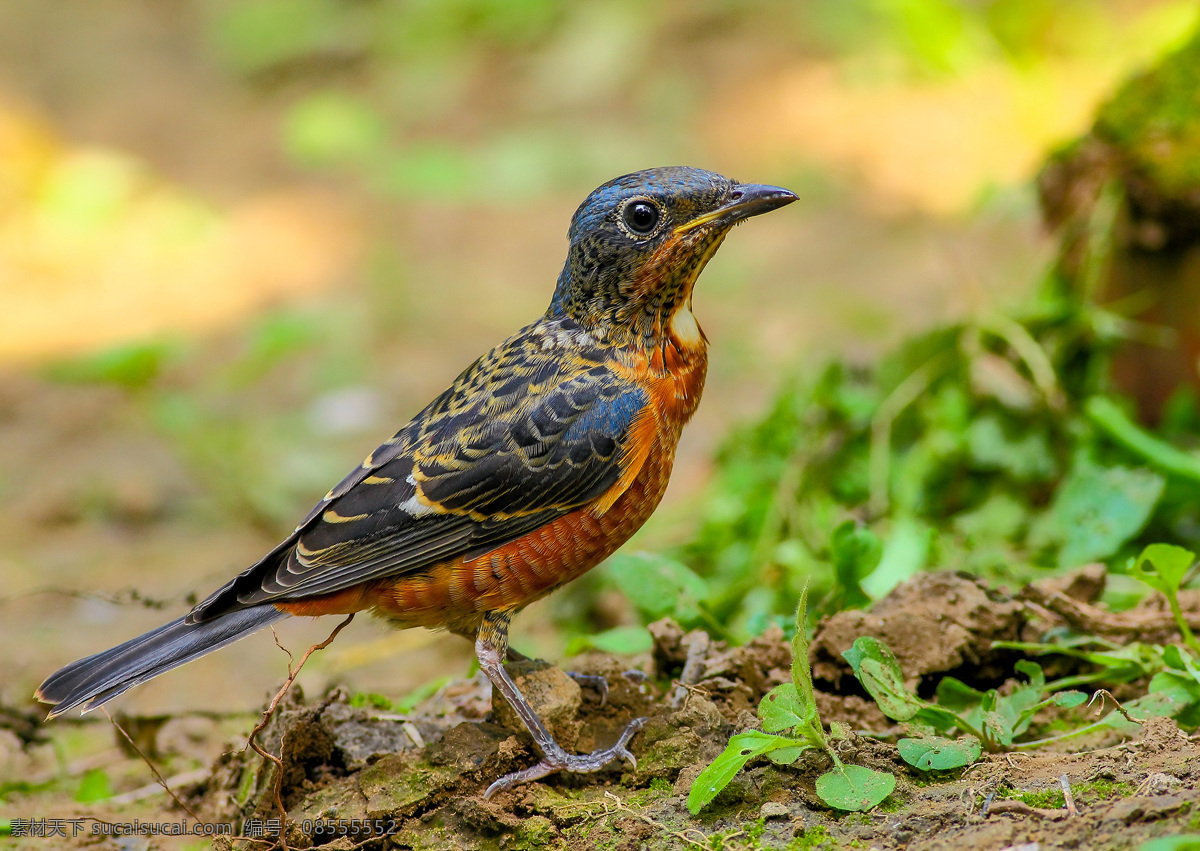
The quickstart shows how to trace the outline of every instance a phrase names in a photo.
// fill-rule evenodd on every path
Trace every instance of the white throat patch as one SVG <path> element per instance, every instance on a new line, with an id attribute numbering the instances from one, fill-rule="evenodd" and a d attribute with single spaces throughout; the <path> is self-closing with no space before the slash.
<path id="1" fill-rule="evenodd" d="M 693 314 L 688 305 L 684 304 L 675 311 L 671 318 L 669 327 L 672 334 L 685 346 L 691 348 L 700 346 L 703 342 L 703 336 L 700 328 Z"/>

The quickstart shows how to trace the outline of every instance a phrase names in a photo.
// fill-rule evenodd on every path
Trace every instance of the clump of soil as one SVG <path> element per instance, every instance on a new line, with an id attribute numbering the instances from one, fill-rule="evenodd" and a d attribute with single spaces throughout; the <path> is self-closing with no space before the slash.
<path id="1" fill-rule="evenodd" d="M 903 764 L 893 745 L 858 733 L 838 743 L 843 759 L 897 775 L 896 791 L 868 814 L 841 814 L 824 806 L 814 791 L 815 778 L 829 768 L 826 755 L 813 753 L 789 767 L 753 761 L 697 819 L 684 806 L 691 783 L 736 732 L 759 726 L 754 710 L 764 693 L 790 677 L 790 646 L 776 629 L 737 649 L 662 620 L 650 627 L 655 640 L 650 670 L 635 676 L 610 656 L 592 655 L 573 660 L 581 673 L 604 675 L 611 686 L 607 701 L 547 663 L 531 661 L 510 665 L 514 679 L 563 745 L 584 752 L 611 743 L 634 716 L 651 719 L 631 744 L 639 766 L 615 765 L 594 776 L 555 776 L 484 800 L 483 792 L 496 776 L 533 764 L 539 755 L 507 705 L 488 710 L 489 684 L 481 677 L 453 684 L 408 716 L 353 706 L 339 691 L 309 702 L 293 689 L 259 739 L 268 751 L 282 754 L 283 773 L 250 750 L 222 757 L 209 780 L 194 789 L 191 804 L 213 822 L 279 818 L 279 801 L 287 812 L 284 837 L 293 848 L 683 848 L 722 842 L 725 848 L 850 847 L 934 849 L 995 848 L 1038 842 L 1039 847 L 1126 847 L 1148 837 L 1194 829 L 1192 811 L 1200 782 L 1200 744 L 1163 718 L 1146 721 L 1130 741 L 1089 741 L 1090 752 L 989 754 L 965 770 L 932 776 Z M 1013 657 L 990 649 L 997 639 L 1033 639 L 1065 621 L 1054 609 L 1112 618 L 1092 602 L 1103 588 L 1092 571 L 1009 595 L 968 576 L 947 573 L 918 576 L 866 612 L 842 612 L 822 622 L 812 644 L 812 660 L 824 721 L 840 720 L 863 732 L 887 732 L 890 724 L 860 690 L 840 655 L 860 634 L 881 637 L 893 648 L 912 684 L 919 688 L 948 673 L 980 685 L 1001 685 L 1011 674 Z M 1074 797 L 1075 813 L 1064 807 L 1063 776 Z M 1159 615 L 1147 609 L 1147 624 Z"/>

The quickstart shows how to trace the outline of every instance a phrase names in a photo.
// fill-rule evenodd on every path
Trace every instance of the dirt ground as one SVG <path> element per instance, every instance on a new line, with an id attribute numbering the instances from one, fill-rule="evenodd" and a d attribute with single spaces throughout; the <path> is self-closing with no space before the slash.
<path id="1" fill-rule="evenodd" d="M 407 715 L 336 688 L 319 697 L 290 690 L 257 740 L 271 754 L 283 753 L 278 795 L 288 816 L 280 820 L 274 766 L 244 746 L 253 719 L 239 718 L 234 736 L 208 770 L 175 779 L 176 805 L 152 784 L 145 791 L 56 815 L 106 822 L 180 821 L 187 810 L 204 823 L 232 824 L 246 836 L 275 819 L 290 847 L 454 849 L 876 848 L 880 849 L 1133 848 L 1149 838 L 1199 829 L 1200 737 L 1188 737 L 1169 719 L 1154 718 L 1096 734 L 1060 752 L 1032 750 L 986 755 L 966 769 L 929 775 L 906 766 L 891 743 L 897 731 L 866 698 L 838 653 L 860 635 L 880 636 L 892 647 L 913 687 L 953 672 L 975 687 L 1000 687 L 1012 673 L 1013 653 L 991 649 L 996 639 L 1034 640 L 1081 610 L 1113 618 L 1089 602 L 1097 590 L 1085 574 L 1074 583 L 1032 587 L 1015 596 L 963 574 L 925 574 L 900 587 L 869 612 L 843 612 L 820 623 L 810 652 L 824 722 L 840 721 L 859 731 L 836 744 L 843 760 L 895 774 L 899 782 L 891 796 L 869 814 L 830 811 L 816 795 L 814 779 L 828 768 L 828 758 L 817 754 L 789 766 L 753 761 L 697 819 L 688 815 L 684 801 L 692 781 L 734 733 L 759 725 L 753 710 L 764 693 L 789 678 L 790 648 L 778 629 L 733 649 L 664 620 L 653 625 L 654 652 L 634 661 L 647 678 L 627 676 L 628 664 L 598 653 L 573 660 L 575 669 L 606 676 L 612 688 L 606 704 L 549 663 L 530 661 L 510 666 L 517 682 L 563 745 L 581 752 L 609 743 L 634 716 L 650 719 L 631 745 L 638 767 L 612 767 L 596 776 L 552 777 L 484 800 L 481 793 L 496 776 L 532 764 L 536 751 L 507 706 L 493 709 L 483 676 L 452 682 Z M 144 750 L 162 759 L 230 729 L 229 718 L 196 727 L 197 719 L 124 719 Z M 1165 615 L 1152 601 L 1120 617 L 1130 639 L 1161 636 Z M 80 836 L 70 847 L 138 849 L 195 847 L 169 839 L 123 840 Z M 47 758 L 35 727 L 22 730 L 15 717 L 5 724 L 11 748 L 23 734 L 30 777 Z M 146 765 L 117 751 L 107 757 L 130 777 L 151 781 Z M 1077 728 L 1092 720 L 1093 710 L 1081 708 L 1055 722 Z M 17 815 L 39 810 L 38 793 L 12 799 Z M 219 838 L 218 848 L 264 848 L 263 840 Z M 1200 593 L 1184 600 L 1191 618 L 1200 617 Z M 1072 793 L 1075 813 L 1065 806 L 1062 777 Z M 32 838 L 17 847 L 46 847 Z"/>

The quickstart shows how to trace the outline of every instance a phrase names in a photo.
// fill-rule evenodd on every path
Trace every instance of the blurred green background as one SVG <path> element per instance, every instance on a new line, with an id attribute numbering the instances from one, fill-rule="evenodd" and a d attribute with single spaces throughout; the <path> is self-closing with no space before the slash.
<path id="1" fill-rule="evenodd" d="M 21 705 L 47 672 L 171 618 L 274 545 L 323 492 L 483 351 L 543 311 L 562 261 L 568 217 L 589 190 L 614 175 L 654 165 L 683 162 L 797 190 L 801 202 L 735 233 L 701 280 L 695 310 L 713 344 L 706 401 L 686 435 L 665 504 L 627 551 L 672 551 L 721 584 L 696 595 L 765 582 L 716 530 L 739 489 L 771 487 L 799 461 L 784 448 L 766 484 L 736 467 L 739 446 L 772 445 L 769 431 L 726 433 L 761 417 L 778 389 L 797 375 L 815 379 L 831 356 L 863 365 L 910 333 L 1024 304 L 1042 277 L 1052 249 L 1041 230 L 1030 180 L 1049 149 L 1087 130 L 1097 105 L 1124 77 L 1180 42 L 1196 23 L 1196 4 L 1169 0 L 819 0 L 553 3 L 543 0 L 70 0 L 9 0 L 0 7 L 0 531 L 0 701 Z M 618 589 L 649 573 L 686 601 L 692 573 L 635 555 L 599 571 L 517 621 L 516 646 L 555 658 L 603 631 L 614 649 L 637 649 L 639 623 L 662 612 L 640 611 Z M 300 680 L 317 689 L 334 680 L 396 699 L 470 663 L 467 643 L 422 632 L 392 633 L 362 618 Z M 259 636 L 131 693 L 122 704 L 132 712 L 254 708 L 285 667 L 269 636 Z M 734 601 L 733 638 L 762 629 L 775 601 L 746 602 L 744 587 Z M 297 622 L 280 628 L 281 640 L 299 650 L 332 626 Z M 849 565 L 879 544 L 844 533 L 831 560 Z M 854 418 L 853 380 L 831 380 L 848 418 Z M 757 547 L 775 552 L 780 520 L 769 518 Z M 791 418 L 802 408 L 791 390 L 773 404 Z M 805 559 L 785 551 L 773 560 L 802 572 Z"/>

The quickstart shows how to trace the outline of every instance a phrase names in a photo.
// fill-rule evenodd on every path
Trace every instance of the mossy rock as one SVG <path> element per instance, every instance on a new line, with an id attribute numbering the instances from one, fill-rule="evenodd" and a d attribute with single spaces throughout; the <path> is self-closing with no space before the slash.
<path id="1" fill-rule="evenodd" d="M 1130 167 L 1139 171 L 1165 196 L 1200 202 L 1200 30 L 1177 51 L 1168 55 L 1155 67 L 1128 79 L 1112 99 L 1101 108 L 1092 131 L 1095 136 L 1119 149 Z"/>
<path id="2" fill-rule="evenodd" d="M 1074 235 L 1069 225 L 1089 221 L 1104 188 L 1115 183 L 1126 201 L 1124 215 L 1118 218 L 1117 243 L 1145 251 L 1184 248 L 1200 241 L 1200 29 L 1179 48 L 1165 56 L 1158 64 L 1127 79 L 1098 112 L 1091 131 L 1051 154 L 1038 177 L 1038 188 L 1045 218 L 1052 227 L 1068 226 L 1064 236 L 1064 253 L 1069 275 L 1073 270 L 1070 255 Z"/>

